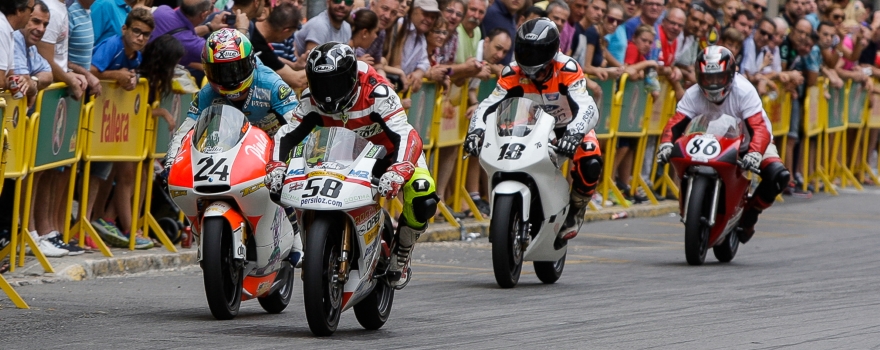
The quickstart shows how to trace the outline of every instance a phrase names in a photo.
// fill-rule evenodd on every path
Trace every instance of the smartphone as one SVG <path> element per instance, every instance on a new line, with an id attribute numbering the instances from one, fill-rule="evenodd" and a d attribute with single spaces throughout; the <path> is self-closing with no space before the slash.
<path id="1" fill-rule="evenodd" d="M 236 16 L 232 14 L 226 14 L 224 18 L 224 20 L 225 24 L 229 26 L 234 28 L 236 23 Z"/>

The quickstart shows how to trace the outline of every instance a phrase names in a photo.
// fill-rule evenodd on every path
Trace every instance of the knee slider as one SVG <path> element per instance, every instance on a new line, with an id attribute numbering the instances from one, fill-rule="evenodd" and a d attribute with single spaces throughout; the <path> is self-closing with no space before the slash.
<path id="1" fill-rule="evenodd" d="M 419 222 L 425 222 L 431 218 L 437 210 L 438 200 L 436 194 L 432 193 L 431 195 L 414 198 L 412 202 L 413 208 L 413 212 L 415 219 Z"/>
<path id="2" fill-rule="evenodd" d="M 589 182 L 593 182 L 598 181 L 602 171 L 603 166 L 601 157 L 597 156 L 590 156 L 579 160 L 580 166 L 584 179 Z"/>
<path id="3" fill-rule="evenodd" d="M 774 196 L 780 193 L 787 187 L 790 180 L 790 173 L 781 162 L 774 162 L 769 164 L 762 170 L 761 175 L 762 181 L 769 181 L 773 185 L 774 191 L 779 191 Z"/>

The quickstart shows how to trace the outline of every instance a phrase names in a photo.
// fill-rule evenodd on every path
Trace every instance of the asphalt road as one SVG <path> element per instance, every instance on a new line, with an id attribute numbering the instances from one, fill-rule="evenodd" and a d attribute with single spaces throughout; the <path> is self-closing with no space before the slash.
<path id="1" fill-rule="evenodd" d="M 0 298 L 0 349 L 162 349 L 175 348 L 198 349 L 423 349 L 473 349 L 518 348 L 526 349 L 647 348 L 679 349 L 688 348 L 759 349 L 790 348 L 819 349 L 857 349 L 880 348 L 880 279 L 877 254 L 880 190 L 857 194 L 845 193 L 835 198 L 819 197 L 809 201 L 790 201 L 772 208 L 759 221 L 759 233 L 730 264 L 719 264 L 710 253 L 705 266 L 687 266 L 683 250 L 683 227 L 676 217 L 622 220 L 587 224 L 571 245 L 563 277 L 555 285 L 540 285 L 529 263 L 516 289 L 502 291 L 494 284 L 488 241 L 422 244 L 417 248 L 414 281 L 404 290 L 397 293 L 390 321 L 380 331 L 363 331 L 351 311 L 343 315 L 339 331 L 331 338 L 315 338 L 309 332 L 302 305 L 300 281 L 289 310 L 279 315 L 266 315 L 255 301 L 243 303 L 241 315 L 233 321 L 214 321 L 207 307 L 199 269 L 174 273 L 19 287 L 33 309 L 17 310 L 4 298 Z"/>

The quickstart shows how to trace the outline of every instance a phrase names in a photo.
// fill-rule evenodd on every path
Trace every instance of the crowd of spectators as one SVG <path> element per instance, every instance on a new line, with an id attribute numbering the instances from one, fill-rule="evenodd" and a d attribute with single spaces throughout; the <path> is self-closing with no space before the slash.
<path id="1" fill-rule="evenodd" d="M 291 0 L 79 0 L 3 0 L 0 5 L 0 88 L 7 88 L 7 76 L 23 75 L 25 97 L 32 104 L 37 91 L 56 81 L 66 83 L 73 99 L 86 100 L 102 93 L 99 80 L 112 80 L 122 89 L 133 89 L 139 77 L 150 77 L 151 101 L 169 93 L 171 76 L 185 70 L 200 82 L 202 75 L 201 54 L 206 35 L 221 28 L 234 27 L 249 37 L 262 64 L 276 71 L 282 79 L 297 90 L 306 88 L 304 57 L 309 49 L 332 40 L 350 44 L 359 58 L 392 82 L 408 108 L 411 94 L 419 92 L 425 79 L 442 86 L 447 99 L 469 113 L 478 102 L 476 87 L 512 61 L 512 46 L 518 24 L 533 17 L 549 17 L 561 32 L 561 52 L 576 59 L 589 77 L 588 87 L 598 102 L 602 100 L 601 82 L 617 81 L 625 74 L 629 80 L 644 80 L 649 89 L 664 79 L 678 98 L 697 81 L 693 66 L 699 51 L 713 42 L 727 47 L 737 56 L 738 70 L 756 85 L 762 95 L 779 96 L 789 91 L 794 99 L 786 167 L 797 170 L 793 154 L 798 150 L 805 92 L 821 75 L 837 88 L 847 79 L 866 83 L 878 70 L 876 63 L 880 32 L 880 18 L 867 2 L 856 0 L 786 0 L 775 19 L 768 17 L 767 0 L 550 0 L 326 0 L 325 10 L 306 20 L 303 2 Z M 132 235 L 128 230 L 135 166 L 129 163 L 98 163 L 93 165 L 87 217 L 111 245 L 126 246 L 133 236 L 139 249 L 154 245 L 139 232 Z M 35 216 L 27 228 L 50 256 L 81 253 L 81 249 L 60 240 L 58 231 L 71 220 L 58 214 L 62 209 L 55 191 L 37 191 L 35 205 L 55 208 Z M 626 191 L 633 175 L 634 139 L 620 139 L 613 171 L 617 186 Z M 482 213 L 488 214 L 485 179 L 476 161 L 470 161 L 464 185 Z M 452 167 L 443 165 L 438 174 L 438 193 L 443 199 L 451 193 Z M 37 181 L 44 186 L 65 186 L 68 169 L 44 173 Z M 799 192 L 800 173 L 794 171 L 788 193 Z M 174 125 L 174 117 L 160 108 L 156 113 Z M 452 152 L 441 152 L 441 164 L 450 164 Z M 468 116 L 455 113 L 448 116 L 466 123 Z M 636 192 L 629 200 L 644 201 L 644 194 Z M 648 93 L 659 96 L 655 88 Z"/>

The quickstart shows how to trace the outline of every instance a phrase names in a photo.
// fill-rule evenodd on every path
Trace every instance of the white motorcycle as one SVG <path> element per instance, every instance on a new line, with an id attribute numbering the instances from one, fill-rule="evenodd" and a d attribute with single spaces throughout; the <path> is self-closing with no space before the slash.
<path id="1" fill-rule="evenodd" d="M 264 186 L 265 166 L 272 157 L 271 140 L 264 131 L 251 125 L 243 113 L 234 107 L 215 104 L 202 112 L 194 128 L 184 137 L 179 153 L 169 173 L 168 185 L 170 196 L 193 224 L 193 232 L 199 246 L 198 257 L 203 271 L 206 296 L 212 314 L 218 319 L 233 319 L 238 313 L 241 301 L 256 298 L 267 312 L 278 313 L 285 309 L 291 298 L 294 279 L 293 267 L 288 259 L 297 238 L 283 208 L 270 201 L 270 191 Z"/>
<path id="2" fill-rule="evenodd" d="M 557 249 L 556 245 L 557 235 L 569 209 L 569 184 L 560 168 L 564 160 L 556 156 L 555 148 L 551 143 L 556 139 L 554 131 L 555 118 L 542 110 L 539 105 L 526 98 L 512 98 L 502 102 L 496 111 L 487 116 L 486 124 L 490 126 L 486 132 L 480 159 L 482 167 L 487 171 L 490 181 L 492 207 L 489 238 L 492 245 L 493 266 L 496 282 L 503 288 L 513 288 L 519 280 L 523 261 L 534 261 L 535 273 L 543 283 L 554 283 L 559 279 L 563 270 L 567 250 L 565 246 Z"/>
<path id="3" fill-rule="evenodd" d="M 306 315 L 311 332 L 319 336 L 327 336 L 336 332 L 341 312 L 353 307 L 358 321 L 364 328 L 374 330 L 382 327 L 390 315 L 395 290 L 387 281 L 387 272 L 395 239 L 389 214 L 378 203 L 377 179 L 372 176 L 372 169 L 377 160 L 385 156 L 386 151 L 383 146 L 375 145 L 348 129 L 332 127 L 319 129 L 309 135 L 307 142 L 294 148 L 281 196 L 282 205 L 296 208 L 307 253 L 303 262 L 303 292 Z"/>

